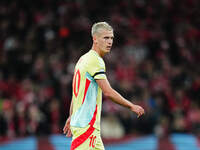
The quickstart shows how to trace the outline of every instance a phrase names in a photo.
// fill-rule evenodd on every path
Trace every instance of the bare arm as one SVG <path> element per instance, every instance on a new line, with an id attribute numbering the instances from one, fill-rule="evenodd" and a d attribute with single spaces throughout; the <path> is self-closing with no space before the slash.
<path id="1" fill-rule="evenodd" d="M 70 108 L 68 120 L 67 118 L 65 125 L 63 129 L 63 132 L 65 135 L 66 133 L 69 138 L 72 134 L 71 135 L 70 125 L 71 117 L 73 109 L 73 101 L 71 100 Z"/>
<path id="2" fill-rule="evenodd" d="M 116 103 L 128 108 L 132 111 L 136 113 L 138 116 L 139 117 L 144 114 L 144 110 L 141 106 L 137 105 L 134 104 L 129 101 L 122 96 L 110 86 L 110 84 L 107 79 L 99 79 L 101 80 L 96 80 L 96 81 L 102 90 L 104 95 L 109 98 Z"/>
<path id="3" fill-rule="evenodd" d="M 73 109 L 73 100 L 71 100 L 70 109 L 69 113 L 69 117 L 71 117 Z"/>

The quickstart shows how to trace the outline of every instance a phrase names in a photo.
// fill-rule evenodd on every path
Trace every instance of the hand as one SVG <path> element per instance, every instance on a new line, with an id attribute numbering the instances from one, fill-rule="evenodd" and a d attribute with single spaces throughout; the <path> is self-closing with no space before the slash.
<path id="1" fill-rule="evenodd" d="M 138 118 L 145 113 L 144 109 L 140 106 L 138 105 L 134 105 L 131 107 L 131 111 L 135 112 L 137 114 L 137 118 Z"/>
<path id="2" fill-rule="evenodd" d="M 63 133 L 66 134 L 67 137 L 71 137 L 72 134 L 70 128 L 70 122 L 71 118 L 69 117 L 67 120 L 63 129 Z"/>

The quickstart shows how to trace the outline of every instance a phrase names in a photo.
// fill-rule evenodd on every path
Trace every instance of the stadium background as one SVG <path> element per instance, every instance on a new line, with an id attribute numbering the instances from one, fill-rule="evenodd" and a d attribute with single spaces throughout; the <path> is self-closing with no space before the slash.
<path id="1" fill-rule="evenodd" d="M 115 37 L 112 52 L 105 57 L 108 78 L 112 86 L 124 96 L 145 108 L 147 114 L 139 119 L 128 110 L 113 103 L 104 97 L 102 115 L 102 136 L 108 150 L 127 149 L 149 150 L 160 149 L 173 150 L 200 149 L 199 143 L 200 127 L 200 23 L 200 0 L 194 0 L 119 0 L 46 0 L 36 0 L 32 1 L 22 0 L 0 0 L 0 7 L 0 150 L 14 150 L 18 144 L 20 150 L 29 150 L 33 149 L 46 150 L 68 149 L 66 145 L 70 139 L 62 136 L 62 129 L 68 115 L 71 98 L 71 84 L 74 65 L 80 56 L 85 53 L 91 48 L 92 42 L 90 31 L 92 24 L 99 21 L 106 21 L 114 27 Z"/>

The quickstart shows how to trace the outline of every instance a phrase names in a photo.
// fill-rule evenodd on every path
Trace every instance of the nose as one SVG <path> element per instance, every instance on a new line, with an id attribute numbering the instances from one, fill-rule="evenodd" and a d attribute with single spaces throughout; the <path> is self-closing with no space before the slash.
<path id="1" fill-rule="evenodd" d="M 113 41 L 113 39 L 109 38 L 108 40 L 108 44 L 111 45 L 112 45 Z"/>

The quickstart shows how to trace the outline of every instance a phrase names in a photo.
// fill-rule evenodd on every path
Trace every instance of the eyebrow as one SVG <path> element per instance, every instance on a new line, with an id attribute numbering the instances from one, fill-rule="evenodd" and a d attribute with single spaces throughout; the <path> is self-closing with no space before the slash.
<path id="1" fill-rule="evenodd" d="M 114 38 L 114 36 L 104 36 L 104 38 Z"/>

